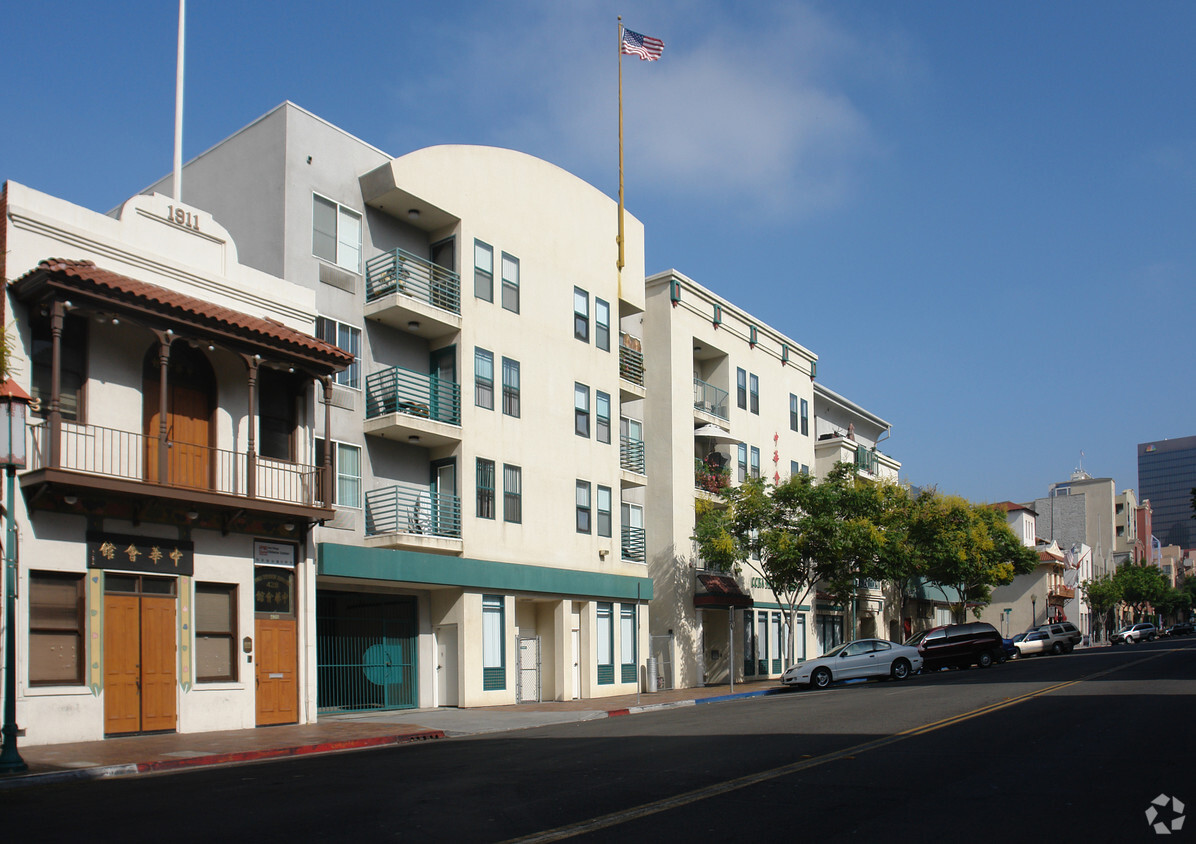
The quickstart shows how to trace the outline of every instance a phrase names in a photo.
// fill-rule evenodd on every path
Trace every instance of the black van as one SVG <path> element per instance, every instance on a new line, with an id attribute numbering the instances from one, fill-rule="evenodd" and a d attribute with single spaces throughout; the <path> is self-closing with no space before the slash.
<path id="1" fill-rule="evenodd" d="M 1002 638 L 993 625 L 983 622 L 973 622 L 935 627 L 912 636 L 905 644 L 916 647 L 923 656 L 923 671 L 929 671 L 947 667 L 965 667 L 973 664 L 986 669 L 996 661 L 1000 661 L 1002 654 Z"/>

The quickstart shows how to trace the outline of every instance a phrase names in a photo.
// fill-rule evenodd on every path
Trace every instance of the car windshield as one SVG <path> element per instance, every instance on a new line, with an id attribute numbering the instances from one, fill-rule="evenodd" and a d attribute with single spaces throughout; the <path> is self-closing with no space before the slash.
<path id="1" fill-rule="evenodd" d="M 828 651 L 821 656 L 825 657 L 833 657 L 838 655 L 846 648 L 849 643 L 845 643 L 837 646 Z"/>
<path id="2" fill-rule="evenodd" d="M 926 632 L 924 631 L 917 634 L 906 640 L 905 644 L 911 646 L 916 646 L 922 641 L 926 634 Z"/>

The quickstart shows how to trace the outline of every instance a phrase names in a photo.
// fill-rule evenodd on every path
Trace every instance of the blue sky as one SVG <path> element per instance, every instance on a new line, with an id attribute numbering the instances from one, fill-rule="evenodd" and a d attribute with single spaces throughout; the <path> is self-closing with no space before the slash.
<path id="1" fill-rule="evenodd" d="M 1136 443 L 1196 433 L 1192 322 L 1196 309 L 1196 52 L 1196 4 L 1171 0 L 1149 2 L 704 2 L 350 2 L 193 0 L 188 4 L 185 157 L 195 156 L 287 98 L 394 155 L 437 143 L 488 143 L 530 152 L 577 174 L 613 197 L 617 191 L 616 14 L 631 28 L 667 42 L 661 62 L 624 61 L 626 204 L 646 224 L 648 273 L 674 267 L 764 319 L 820 355 L 819 381 L 893 423 L 886 450 L 904 463 L 904 478 L 981 501 L 1033 499 L 1078 466 L 1136 488 Z M 171 170 L 177 4 L 167 3 L 23 3 L 6 14 L 0 176 L 98 210 L 107 210 Z"/>

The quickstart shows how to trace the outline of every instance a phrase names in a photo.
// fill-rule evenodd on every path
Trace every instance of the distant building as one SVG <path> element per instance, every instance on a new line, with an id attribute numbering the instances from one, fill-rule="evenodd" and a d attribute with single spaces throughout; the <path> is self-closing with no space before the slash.
<path id="1" fill-rule="evenodd" d="M 1151 502 L 1154 535 L 1162 545 L 1175 545 L 1187 549 L 1196 549 L 1196 523 L 1191 506 L 1191 491 L 1196 485 L 1196 436 L 1178 438 L 1138 444 L 1137 449 L 1138 473 L 1138 494 Z"/>
<path id="2" fill-rule="evenodd" d="M 1115 572 L 1114 554 L 1116 550 L 1115 519 L 1115 484 L 1112 478 L 1093 478 L 1082 470 L 1076 470 L 1068 481 L 1052 484 L 1046 498 L 1038 498 L 1030 505 L 1037 514 L 1037 528 L 1039 539 L 1058 541 L 1059 547 L 1067 549 L 1082 542 L 1091 548 L 1093 577 L 1098 577 Z"/>

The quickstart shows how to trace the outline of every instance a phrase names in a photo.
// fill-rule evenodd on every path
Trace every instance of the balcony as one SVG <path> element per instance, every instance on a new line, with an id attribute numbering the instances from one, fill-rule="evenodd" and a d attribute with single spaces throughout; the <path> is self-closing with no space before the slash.
<path id="1" fill-rule="evenodd" d="M 461 439 L 460 416 L 460 386 L 435 376 L 399 367 L 394 367 L 370 374 L 366 380 L 366 412 L 365 433 L 408 442 L 424 448 L 457 443 Z"/>
<path id="2" fill-rule="evenodd" d="M 161 441 L 140 433 L 62 421 L 55 455 L 51 455 L 51 426 L 38 423 L 29 427 L 28 469 L 20 477 L 31 510 L 44 506 L 92 515 L 169 523 L 184 518 L 192 527 L 218 527 L 226 532 L 243 526 L 251 531 L 263 525 L 306 519 L 316 521 L 330 518 L 332 510 L 323 506 L 320 490 L 321 468 L 234 451 L 167 440 L 165 457 L 159 458 Z"/>
<path id="3" fill-rule="evenodd" d="M 458 554 L 462 552 L 460 498 L 456 495 L 436 492 L 432 486 L 411 484 L 398 484 L 394 486 L 367 492 L 365 496 L 366 546 L 424 551 L 433 553 Z"/>
<path id="4" fill-rule="evenodd" d="M 645 529 L 638 527 L 622 526 L 621 531 L 621 555 L 624 560 L 643 563 L 646 558 L 646 548 Z"/>
<path id="5" fill-rule="evenodd" d="M 644 444 L 642 440 L 633 439 L 625 435 L 620 435 L 620 466 L 622 474 L 622 484 L 623 488 L 646 486 L 646 466 Z"/>
<path id="6" fill-rule="evenodd" d="M 622 401 L 630 401 L 643 398 L 647 395 L 644 383 L 644 359 L 642 351 L 642 340 L 633 336 L 621 331 L 620 335 L 619 354 L 620 392 Z"/>
<path id="7" fill-rule="evenodd" d="M 715 419 L 704 419 L 704 421 L 713 421 L 717 424 L 720 419 L 724 423 L 729 420 L 728 407 L 728 392 L 695 377 L 694 382 L 694 410 L 698 413 Z"/>
<path id="8" fill-rule="evenodd" d="M 461 328 L 460 305 L 460 280 L 458 274 L 401 249 L 396 249 L 368 260 L 366 264 L 366 295 L 365 316 L 400 330 L 432 340 L 457 333 Z"/>
<path id="9" fill-rule="evenodd" d="M 1075 588 L 1063 585 L 1057 585 L 1049 587 L 1048 594 L 1048 604 L 1061 603 L 1075 598 Z"/>

